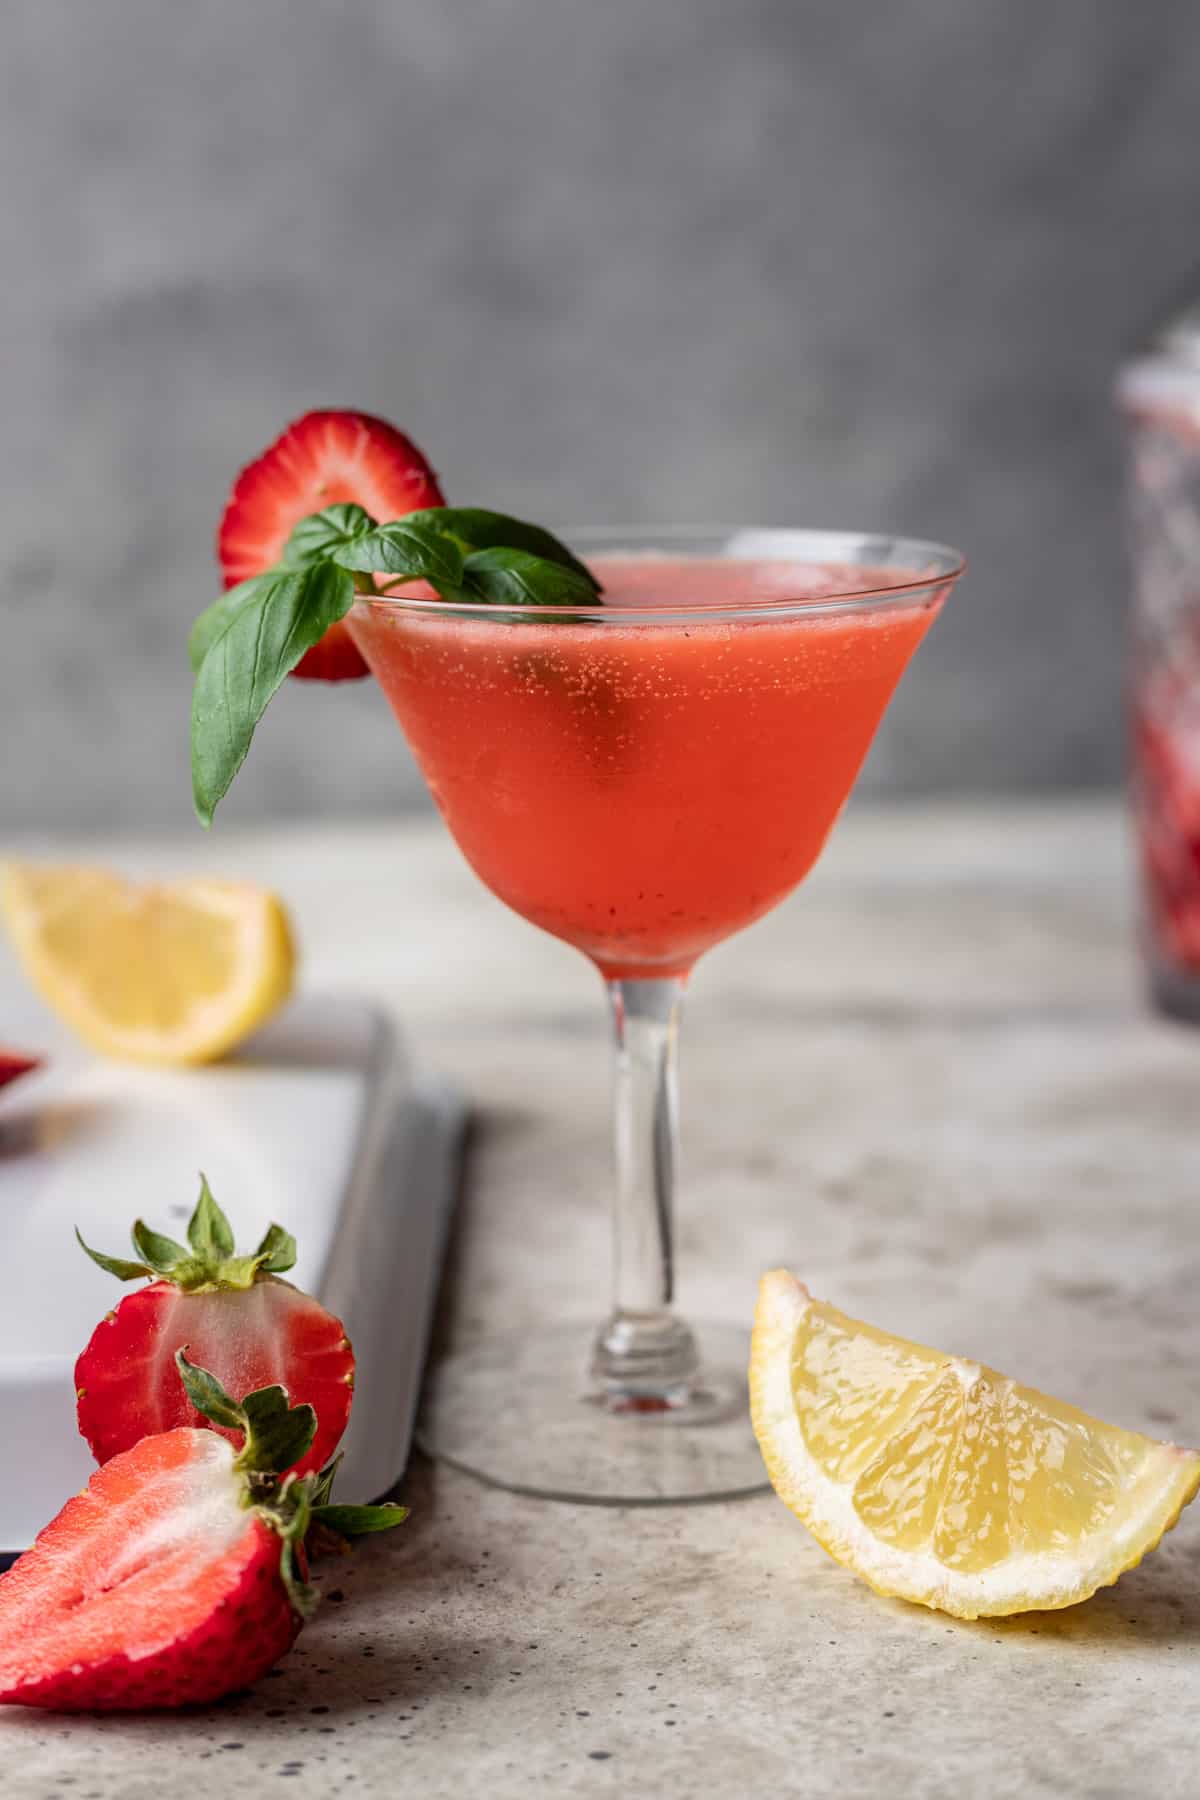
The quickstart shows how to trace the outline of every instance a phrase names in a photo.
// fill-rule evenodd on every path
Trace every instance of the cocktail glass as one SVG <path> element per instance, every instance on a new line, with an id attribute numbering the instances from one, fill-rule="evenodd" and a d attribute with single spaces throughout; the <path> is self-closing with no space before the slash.
<path id="1" fill-rule="evenodd" d="M 762 1487 L 764 1474 L 745 1411 L 746 1332 L 723 1326 L 690 1327 L 674 1310 L 674 1181 L 677 1158 L 676 1030 L 686 981 L 699 955 L 778 904 L 810 870 L 853 784 L 892 692 L 964 565 L 943 546 L 882 536 L 745 529 L 575 532 L 570 542 L 603 582 L 603 604 L 570 610 L 459 604 L 405 590 L 355 605 L 349 629 L 392 706 L 445 821 L 475 873 L 520 915 L 583 950 L 606 981 L 614 1030 L 615 1268 L 611 1314 L 594 1335 L 559 1323 L 481 1343 L 435 1368 L 421 1434 L 429 1451 L 509 1489 L 568 1499 L 625 1504 L 727 1497 Z"/>

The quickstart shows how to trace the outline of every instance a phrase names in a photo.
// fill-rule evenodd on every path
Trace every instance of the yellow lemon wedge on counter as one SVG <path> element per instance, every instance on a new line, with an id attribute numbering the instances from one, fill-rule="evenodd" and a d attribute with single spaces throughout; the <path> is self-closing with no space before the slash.
<path id="1" fill-rule="evenodd" d="M 878 1591 L 968 1619 L 1069 1606 L 1113 1582 L 1156 1546 L 1200 1488 L 1200 1454 L 1114 1427 L 980 1365 L 890 1335 L 814 1299 L 794 1276 L 778 1269 L 762 1277 L 749 1370 L 753 1424 L 775 1491 L 833 1557 Z"/>
<path id="2" fill-rule="evenodd" d="M 0 909 L 26 973 L 46 1002 L 86 1041 L 103 1054 L 155 1064 L 190 1064 L 214 1060 L 237 1044 L 276 1011 L 291 991 L 296 960 L 287 914 L 278 896 L 249 884 L 203 879 L 140 886 L 100 869 L 8 863 L 0 871 Z"/>

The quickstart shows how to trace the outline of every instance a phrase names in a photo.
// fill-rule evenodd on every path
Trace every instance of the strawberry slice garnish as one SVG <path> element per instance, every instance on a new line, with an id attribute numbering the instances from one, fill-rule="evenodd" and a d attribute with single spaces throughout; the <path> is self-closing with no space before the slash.
<path id="1" fill-rule="evenodd" d="M 41 1059 L 22 1053 L 0 1047 L 0 1088 L 39 1067 Z"/>
<path id="2" fill-rule="evenodd" d="M 339 502 L 355 502 L 379 521 L 391 521 L 412 511 L 444 504 L 437 478 L 423 454 L 404 434 L 382 419 L 359 412 L 313 411 L 296 420 L 236 479 L 218 531 L 218 555 L 227 588 L 275 566 L 280 560 L 292 528 L 299 520 Z M 363 677 L 369 670 L 340 621 L 306 654 L 293 672 L 296 677 L 335 681 Z"/>
<path id="3" fill-rule="evenodd" d="M 400 1506 L 350 1507 L 327 1505 L 331 1478 L 279 1476 L 303 1457 L 317 1427 L 311 1406 L 291 1407 L 284 1389 L 274 1386 L 249 1394 L 239 1406 L 209 1373 L 189 1363 L 180 1352 L 171 1371 L 198 1412 L 237 1432 L 239 1449 L 213 1430 L 184 1427 L 148 1437 L 98 1470 L 0 1581 L 0 1701 L 67 1711 L 159 1708 L 212 1701 L 258 1680 L 290 1647 L 317 1600 L 307 1583 L 303 1541 L 311 1523 L 350 1536 L 395 1526 L 407 1515 Z"/>
<path id="4" fill-rule="evenodd" d="M 131 1233 L 139 1261 L 110 1258 L 79 1242 L 97 1264 L 123 1281 L 148 1277 L 150 1284 L 129 1295 L 99 1324 L 75 1367 L 78 1426 L 100 1464 L 129 1449 L 146 1435 L 202 1423 L 178 1379 L 173 1359 L 180 1346 L 190 1345 L 196 1359 L 236 1393 L 280 1383 L 298 1400 L 314 1407 L 319 1421 L 313 1443 L 297 1466 L 298 1473 L 321 1468 L 333 1454 L 345 1430 L 353 1398 L 354 1356 L 342 1322 L 310 1296 L 278 1277 L 296 1262 L 295 1239 L 273 1224 L 253 1255 L 237 1255 L 230 1226 L 202 1177 L 200 1197 L 187 1227 L 187 1247 L 136 1222 Z"/>

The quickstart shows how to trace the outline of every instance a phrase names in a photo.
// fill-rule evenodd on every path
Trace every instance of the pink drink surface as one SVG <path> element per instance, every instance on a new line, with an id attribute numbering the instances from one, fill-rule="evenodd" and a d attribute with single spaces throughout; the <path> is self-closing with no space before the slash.
<path id="1" fill-rule="evenodd" d="M 514 615 L 441 616 L 384 604 L 358 605 L 349 619 L 352 635 L 385 692 L 447 824 L 472 867 L 496 894 L 525 918 L 585 951 L 609 978 L 684 974 L 703 951 L 772 908 L 807 874 L 853 784 L 890 696 L 939 608 L 946 588 L 931 584 L 910 599 L 869 610 L 748 617 L 639 618 L 653 607 L 746 607 L 912 581 L 911 571 L 629 556 L 593 562 L 604 589 L 604 623 Z"/>

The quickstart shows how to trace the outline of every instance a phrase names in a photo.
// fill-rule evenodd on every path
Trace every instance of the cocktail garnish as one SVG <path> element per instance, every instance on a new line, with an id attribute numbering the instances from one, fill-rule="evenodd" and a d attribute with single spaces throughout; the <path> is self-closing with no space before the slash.
<path id="1" fill-rule="evenodd" d="M 459 603 L 570 608 L 596 604 L 600 586 L 582 563 L 553 534 L 532 524 L 481 508 L 437 507 L 411 512 L 392 521 L 379 522 L 357 503 L 337 503 L 301 519 L 294 527 L 276 566 L 229 589 L 195 621 L 188 641 L 195 678 L 191 723 L 193 795 L 197 815 L 206 827 L 245 758 L 260 717 L 285 678 L 351 608 L 358 595 L 379 595 L 413 582 L 424 582 L 443 599 Z"/>

